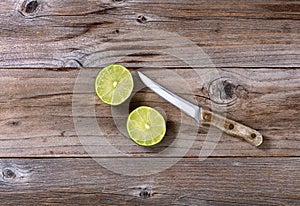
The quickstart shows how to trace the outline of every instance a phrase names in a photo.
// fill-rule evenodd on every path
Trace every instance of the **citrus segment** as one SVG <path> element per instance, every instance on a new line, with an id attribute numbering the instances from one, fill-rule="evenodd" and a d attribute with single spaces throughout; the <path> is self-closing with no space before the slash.
<path id="1" fill-rule="evenodd" d="M 141 106 L 131 112 L 127 120 L 127 131 L 130 137 L 133 141 L 139 145 L 144 146 L 151 146 L 156 144 L 160 142 L 163 138 L 166 132 L 166 124 L 164 119 L 162 115 L 156 110 L 150 107 L 145 106 Z"/>
<path id="2" fill-rule="evenodd" d="M 102 69 L 98 74 L 95 81 L 95 90 L 97 95 L 100 99 L 102 101 L 107 104 L 112 105 L 118 105 L 126 101 L 130 95 L 133 89 L 133 85 L 134 85 L 132 76 L 129 70 L 125 68 L 125 67 L 121 65 L 116 64 L 114 65 L 110 65 Z"/>

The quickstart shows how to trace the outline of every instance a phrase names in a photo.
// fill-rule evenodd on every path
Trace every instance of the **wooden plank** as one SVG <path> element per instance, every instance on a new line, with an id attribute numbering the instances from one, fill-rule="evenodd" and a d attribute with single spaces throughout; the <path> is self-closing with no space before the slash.
<path id="1" fill-rule="evenodd" d="M 168 205 L 172 204 L 179 205 L 298 205 L 300 197 L 300 158 L 210 158 L 202 161 L 192 158 L 184 158 L 171 168 L 154 175 L 140 177 L 119 175 L 104 168 L 89 158 L 57 158 L 43 159 L 0 159 L 0 166 L 0 195 L 3 206 L 9 204 L 13 205 L 28 204 L 56 204 L 60 203 L 74 205 L 98 204 L 105 205 Z M 165 159 L 157 159 L 157 165 Z M 114 161 L 118 161 L 121 166 L 122 158 Z"/>
<path id="2" fill-rule="evenodd" d="M 25 67 L 35 68 L 44 67 L 50 68 L 65 67 L 74 67 L 87 64 L 85 59 L 98 52 L 113 54 L 118 57 L 123 57 L 134 46 L 140 45 L 139 49 L 150 50 L 142 42 L 141 37 L 149 42 L 161 37 L 156 35 L 151 36 L 148 30 L 158 30 L 162 32 L 174 32 L 193 41 L 197 45 L 201 47 L 210 57 L 215 65 L 219 67 L 299 67 L 300 51 L 299 45 L 300 39 L 300 6 L 299 1 L 272 0 L 268 1 L 258 0 L 253 1 L 249 0 L 245 1 L 231 0 L 199 1 L 169 0 L 163 2 L 155 0 L 128 0 L 124 1 L 96 0 L 80 1 L 74 0 L 49 0 L 45 1 L 15 0 L 5 0 L 0 3 L 0 67 L 4 68 Z M 181 62 L 166 59 L 165 63 L 159 65 L 171 67 Z M 143 64 L 144 55 L 140 55 L 140 60 L 135 61 Z M 160 45 L 152 45 L 152 50 L 158 50 Z M 187 56 L 194 57 L 195 53 L 192 49 Z M 153 65 L 154 58 L 148 57 Z M 122 35 L 128 35 L 132 38 L 126 38 Z M 139 35 L 130 34 L 138 31 Z M 91 65 L 95 68 L 99 65 Z"/>
<path id="3" fill-rule="evenodd" d="M 159 156 L 164 149 L 171 148 L 172 143 L 177 144 L 174 149 L 190 151 L 185 156 L 196 157 L 202 152 L 209 152 L 216 145 L 210 156 L 299 156 L 299 131 L 300 121 L 299 117 L 300 105 L 300 69 L 270 69 L 266 68 L 252 69 L 218 69 L 216 75 L 212 69 L 196 69 L 178 68 L 170 70 L 148 70 L 144 72 L 152 78 L 176 93 L 207 108 L 213 107 L 215 111 L 223 113 L 227 110 L 227 116 L 237 121 L 260 131 L 264 137 L 264 143 L 258 149 L 239 139 L 232 138 L 224 134 L 218 139 L 218 133 L 205 127 L 200 127 L 191 119 L 146 88 L 136 93 L 131 100 L 128 111 L 140 105 L 156 107 L 166 114 L 168 121 L 168 132 L 164 142 L 150 150 L 136 145 L 122 134 L 125 127 L 117 128 L 114 121 L 123 121 L 126 116 L 113 110 L 108 106 L 102 104 L 95 96 L 93 86 L 94 79 L 98 69 L 70 70 L 0 69 L 0 76 L 0 142 L 0 157 L 39 157 L 56 156 L 65 157 L 78 156 L 83 157 L 91 155 L 104 157 L 113 156 Z M 118 151 L 108 154 L 103 152 L 109 145 L 113 145 Z M 90 129 L 82 133 L 74 125 L 79 125 Z M 75 86 L 76 76 L 79 87 L 79 91 Z M 91 151 L 82 145 L 93 147 Z M 213 135 L 206 140 L 208 132 Z M 88 74 L 82 79 L 82 72 Z M 96 133 L 100 127 L 103 133 Z M 95 123 L 97 127 L 88 127 Z M 90 142 L 85 142 L 81 139 L 84 138 Z M 205 144 L 211 144 L 208 149 L 205 145 Z M 94 114 L 98 122 L 94 122 Z M 137 88 L 139 83 L 135 78 Z M 79 108 L 76 113 L 73 108 Z M 91 125 L 84 124 L 92 121 Z M 133 75 L 136 68 L 132 68 Z M 86 109 L 92 107 L 92 111 Z M 173 152 L 171 156 L 176 156 Z"/>

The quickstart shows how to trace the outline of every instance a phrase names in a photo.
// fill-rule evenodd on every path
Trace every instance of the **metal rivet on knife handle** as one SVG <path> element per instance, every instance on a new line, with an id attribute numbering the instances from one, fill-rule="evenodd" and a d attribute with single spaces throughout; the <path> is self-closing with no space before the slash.
<path id="1" fill-rule="evenodd" d="M 201 118 L 201 124 L 210 126 L 210 125 L 215 127 L 232 136 L 241 138 L 245 140 L 251 144 L 255 146 L 258 146 L 262 144 L 263 140 L 263 138 L 261 134 L 257 131 L 253 129 L 241 124 L 234 121 L 226 118 L 220 115 L 214 113 L 210 111 L 203 109 L 201 109 L 200 120 Z"/>

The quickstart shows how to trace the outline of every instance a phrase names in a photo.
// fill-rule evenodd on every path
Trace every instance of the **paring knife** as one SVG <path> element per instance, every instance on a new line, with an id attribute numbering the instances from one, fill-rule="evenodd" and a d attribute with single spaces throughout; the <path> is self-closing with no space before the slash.
<path id="1" fill-rule="evenodd" d="M 180 97 L 152 80 L 142 73 L 138 71 L 137 72 L 142 82 L 149 88 L 157 94 L 181 110 L 188 115 L 193 118 L 200 124 L 208 126 L 213 126 L 228 134 L 232 136 L 241 138 L 245 140 L 251 144 L 255 146 L 259 146 L 263 142 L 263 138 L 261 134 L 257 131 L 253 129 L 234 121 L 212 112 L 204 109 Z"/>

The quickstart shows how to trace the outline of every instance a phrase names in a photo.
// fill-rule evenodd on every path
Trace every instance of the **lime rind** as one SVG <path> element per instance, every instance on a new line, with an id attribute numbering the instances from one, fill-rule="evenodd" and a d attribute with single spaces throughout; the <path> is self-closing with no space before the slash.
<path id="1" fill-rule="evenodd" d="M 123 66 L 118 64 L 113 64 L 115 65 L 110 65 L 102 69 L 98 74 L 95 81 L 95 90 L 97 95 L 101 101 L 107 104 L 112 105 L 117 105 L 121 104 L 129 98 L 132 92 L 133 88 L 134 85 L 132 76 L 129 70 L 127 69 Z"/>
<path id="2" fill-rule="evenodd" d="M 138 108 L 131 112 L 127 120 L 127 131 L 131 139 L 137 144 L 143 146 L 152 146 L 159 143 L 163 138 L 166 132 L 166 125 L 164 117 L 156 110 L 150 107 L 144 106 L 142 106 Z"/>

